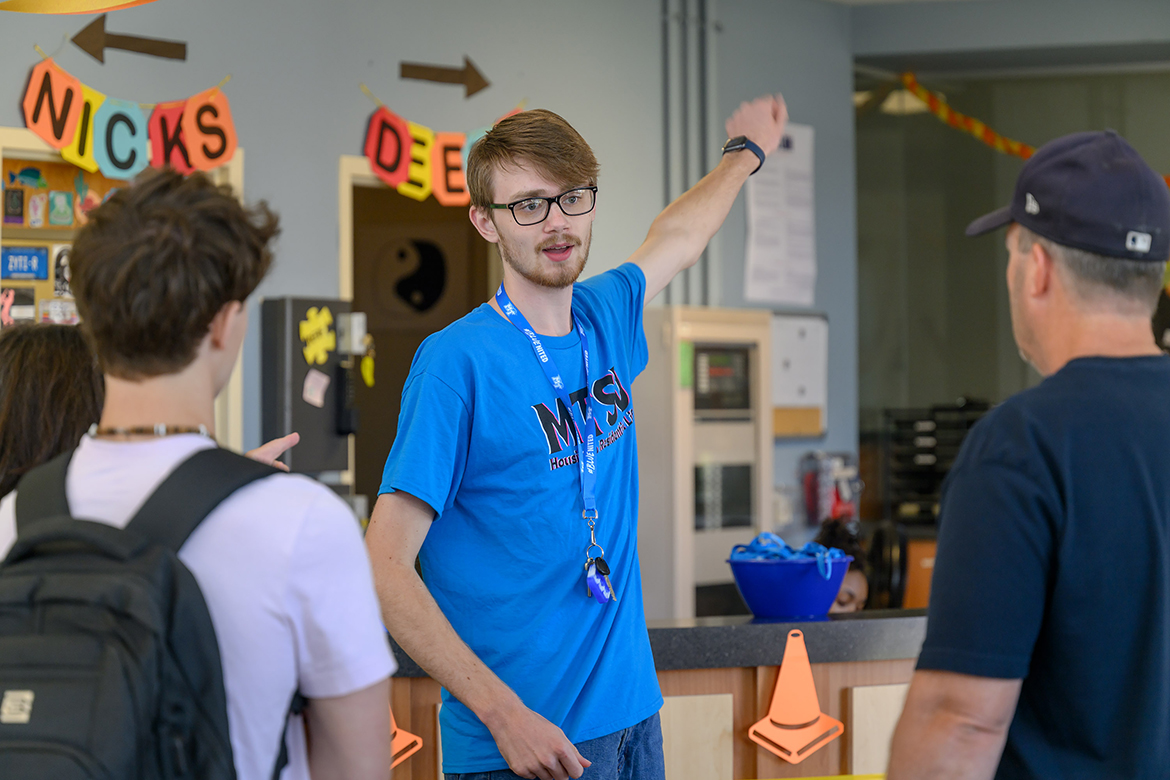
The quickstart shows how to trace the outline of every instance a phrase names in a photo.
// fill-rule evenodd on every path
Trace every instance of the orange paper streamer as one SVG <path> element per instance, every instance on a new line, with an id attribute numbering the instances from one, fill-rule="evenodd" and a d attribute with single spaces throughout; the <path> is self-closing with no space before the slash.
<path id="1" fill-rule="evenodd" d="M 1034 147 L 1006 137 L 993 130 L 981 121 L 956 111 L 939 95 L 921 86 L 912 72 L 902 73 L 901 79 L 906 89 L 923 101 L 934 115 L 948 125 L 971 135 L 1000 152 L 1027 159 L 1035 153 Z"/>
<path id="2" fill-rule="evenodd" d="M 0 4 L 0 11 L 53 15 L 74 15 L 103 13 L 147 4 L 156 0 L 8 0 Z"/>
<path id="3" fill-rule="evenodd" d="M 981 121 L 952 109 L 943 97 L 921 86 L 913 73 L 905 72 L 900 77 L 904 87 L 925 103 L 933 114 L 946 124 L 969 134 L 998 151 L 1028 160 L 1036 151 L 1035 147 L 1006 137 L 993 130 Z M 1170 187 L 1170 175 L 1164 175 L 1164 181 Z"/>

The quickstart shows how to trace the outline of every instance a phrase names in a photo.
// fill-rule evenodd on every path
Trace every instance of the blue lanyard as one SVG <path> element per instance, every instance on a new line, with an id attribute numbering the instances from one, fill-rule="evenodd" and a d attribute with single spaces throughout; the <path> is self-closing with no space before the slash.
<path id="1" fill-rule="evenodd" d="M 583 517 L 589 521 L 591 529 L 597 517 L 595 492 L 596 476 L 596 447 L 593 402 L 589 382 L 589 348 L 587 336 L 581 320 L 573 313 L 573 323 L 580 337 L 584 359 L 586 385 L 585 390 L 584 434 L 577 428 L 577 449 L 579 470 L 581 478 L 581 490 L 584 507 Z M 511 302 L 502 283 L 495 295 L 498 305 L 509 321 L 529 339 L 534 352 L 554 391 L 567 410 L 576 429 L 576 423 L 573 408 L 560 373 L 553 359 L 544 349 L 540 339 L 523 315 Z"/>

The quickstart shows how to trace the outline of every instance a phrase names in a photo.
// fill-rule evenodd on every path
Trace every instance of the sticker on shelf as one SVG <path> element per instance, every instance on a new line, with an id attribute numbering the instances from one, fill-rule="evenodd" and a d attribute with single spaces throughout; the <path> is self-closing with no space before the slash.
<path id="1" fill-rule="evenodd" d="M 48 280 L 49 251 L 47 247 L 2 247 L 0 251 L 0 279 L 41 280 Z"/>
<path id="2" fill-rule="evenodd" d="M 38 193 L 31 196 L 28 203 L 28 226 L 34 228 L 41 228 L 45 226 L 48 198 L 47 194 L 43 193 Z"/>
<path id="3" fill-rule="evenodd" d="M 55 298 L 39 300 L 38 309 L 38 322 L 65 325 L 75 325 L 79 323 L 80 319 L 75 301 Z"/>
<path id="4" fill-rule="evenodd" d="M 73 204 L 74 192 L 56 190 L 49 193 L 49 210 L 48 221 L 51 226 L 72 226 L 74 221 Z"/>
<path id="5" fill-rule="evenodd" d="M 24 204 L 25 190 L 9 187 L 4 190 L 4 224 L 17 225 L 24 225 Z"/>
<path id="6" fill-rule="evenodd" d="M 11 320 L 15 322 L 30 321 L 36 321 L 35 292 L 32 287 L 17 287 L 10 290 L 13 294 L 9 312 Z"/>
<path id="7" fill-rule="evenodd" d="M 51 246 L 50 251 L 53 263 L 54 296 L 58 298 L 72 298 L 70 261 L 72 248 L 70 244 L 56 244 Z"/>

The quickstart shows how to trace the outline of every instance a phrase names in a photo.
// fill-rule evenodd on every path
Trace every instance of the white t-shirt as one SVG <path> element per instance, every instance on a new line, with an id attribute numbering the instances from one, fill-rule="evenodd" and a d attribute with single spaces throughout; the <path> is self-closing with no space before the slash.
<path id="1" fill-rule="evenodd" d="M 216 633 L 221 655 L 232 745 L 239 780 L 271 780 L 287 710 L 297 687 L 309 699 L 351 694 L 387 678 L 396 668 L 381 621 L 369 562 L 357 523 L 345 503 L 325 487 L 306 477 L 282 474 L 263 478 L 237 491 L 202 522 L 178 553 L 202 589 Z M 140 442 L 114 442 L 84 437 L 72 459 L 67 478 L 67 497 L 73 516 L 123 527 L 170 472 L 194 452 L 214 446 L 208 438 L 193 433 Z M 289 763 L 282 780 L 309 780 L 303 728 L 296 720 L 289 727 Z M 0 502 L 0 556 L 5 555 L 15 539 L 15 491 Z"/>

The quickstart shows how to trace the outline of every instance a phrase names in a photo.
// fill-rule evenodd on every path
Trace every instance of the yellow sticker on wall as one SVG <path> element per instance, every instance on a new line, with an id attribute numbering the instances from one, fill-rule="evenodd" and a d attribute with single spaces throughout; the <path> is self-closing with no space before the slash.
<path id="1" fill-rule="evenodd" d="M 303 351 L 306 362 L 310 365 L 326 363 L 330 352 L 336 349 L 336 332 L 332 329 L 333 317 L 328 306 L 319 308 L 311 306 L 306 313 L 306 318 L 299 323 L 299 337 L 305 344 Z"/>

